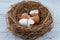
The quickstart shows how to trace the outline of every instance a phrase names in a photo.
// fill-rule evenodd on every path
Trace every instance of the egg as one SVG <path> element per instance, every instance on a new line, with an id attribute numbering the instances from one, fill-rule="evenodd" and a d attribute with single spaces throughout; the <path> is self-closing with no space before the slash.
<path id="1" fill-rule="evenodd" d="M 20 25 L 27 26 L 28 22 L 27 24 L 28 20 L 29 19 L 20 19 L 19 22 Z"/>
<path id="2" fill-rule="evenodd" d="M 35 23 L 34 20 L 30 19 L 28 19 L 28 27 L 34 26 L 32 25 Z"/>
<path id="3" fill-rule="evenodd" d="M 26 13 L 24 13 L 18 18 L 23 19 L 28 18 L 30 16 Z"/>

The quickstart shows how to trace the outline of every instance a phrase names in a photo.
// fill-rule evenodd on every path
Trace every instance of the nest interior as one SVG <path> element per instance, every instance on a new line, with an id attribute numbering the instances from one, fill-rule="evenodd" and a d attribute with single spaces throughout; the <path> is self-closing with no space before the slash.
<path id="1" fill-rule="evenodd" d="M 20 2 L 12 6 L 8 13 L 8 20 L 10 25 L 9 26 L 10 30 L 16 35 L 23 38 L 28 39 L 34 39 L 38 37 L 43 35 L 44 34 L 48 32 L 52 29 L 51 25 L 53 21 L 52 16 L 50 12 L 45 6 L 38 2 L 31 1 L 27 2 L 23 1 L 24 2 Z M 18 19 L 19 15 L 23 14 L 25 12 L 29 14 L 29 13 L 31 10 L 35 10 L 38 9 L 39 11 L 39 17 L 40 21 L 39 24 L 34 24 L 34 26 L 30 28 L 22 26 L 18 23 L 19 19 L 19 17 Z"/>

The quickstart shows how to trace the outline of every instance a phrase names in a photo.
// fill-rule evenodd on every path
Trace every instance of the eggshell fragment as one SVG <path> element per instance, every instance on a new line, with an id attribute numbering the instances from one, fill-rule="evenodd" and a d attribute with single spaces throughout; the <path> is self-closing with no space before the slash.
<path id="1" fill-rule="evenodd" d="M 26 13 L 24 13 L 18 18 L 23 19 L 28 18 L 30 16 Z"/>
<path id="2" fill-rule="evenodd" d="M 38 15 L 36 16 L 32 19 L 36 22 L 34 23 L 39 23 L 39 19 L 40 20 Z"/>
<path id="3" fill-rule="evenodd" d="M 32 10 L 31 9 L 30 14 L 36 14 L 34 13 L 38 14 L 38 10 Z"/>
<path id="4" fill-rule="evenodd" d="M 27 24 L 28 19 L 20 19 L 19 22 L 20 25 L 27 26 L 28 22 Z"/>
<path id="5" fill-rule="evenodd" d="M 38 15 L 39 14 L 31 14 L 32 17 L 34 17 Z"/>
<path id="6" fill-rule="evenodd" d="M 30 18 L 32 19 L 36 22 L 34 23 L 39 23 L 40 20 L 38 15 L 35 16 Z"/>
<path id="7" fill-rule="evenodd" d="M 31 10 L 30 13 L 31 16 L 36 16 L 38 14 L 38 10 Z"/>
<path id="8" fill-rule="evenodd" d="M 34 20 L 30 19 L 28 19 L 28 27 L 30 27 L 35 23 Z"/>
<path id="9" fill-rule="evenodd" d="M 39 20 L 38 10 L 32 10 L 31 9 L 30 14 L 32 17 L 32 19 L 36 22 L 34 23 L 39 23 L 40 18 Z"/>
<path id="10" fill-rule="evenodd" d="M 38 15 L 38 10 L 32 10 L 30 13 L 31 16 L 33 17 Z"/>

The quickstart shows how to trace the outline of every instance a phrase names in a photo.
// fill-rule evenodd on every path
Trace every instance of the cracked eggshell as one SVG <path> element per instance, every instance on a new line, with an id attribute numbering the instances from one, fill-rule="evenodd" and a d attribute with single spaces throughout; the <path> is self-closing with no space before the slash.
<path id="1" fill-rule="evenodd" d="M 33 16 L 33 21 L 34 19 L 35 23 L 39 23 L 39 19 L 40 20 L 38 15 L 34 17 Z"/>
<path id="2" fill-rule="evenodd" d="M 38 10 L 31 10 L 30 13 L 31 16 L 35 16 L 38 15 L 39 11 L 38 13 Z"/>
<path id="3" fill-rule="evenodd" d="M 24 13 L 18 18 L 23 19 L 28 18 L 28 14 L 26 13 Z"/>
<path id="4" fill-rule="evenodd" d="M 31 9 L 30 14 L 32 17 L 32 19 L 36 22 L 34 23 L 39 23 L 39 19 L 40 21 L 39 17 L 38 12 L 39 14 L 38 10 L 32 10 Z"/>
<path id="5" fill-rule="evenodd" d="M 27 24 L 28 19 L 20 19 L 19 22 L 20 25 L 27 26 L 28 22 Z"/>
<path id="6" fill-rule="evenodd" d="M 34 14 L 37 13 L 38 15 L 38 10 L 32 10 L 31 9 L 30 14 Z"/>
<path id="7" fill-rule="evenodd" d="M 38 15 L 35 16 L 30 18 L 33 19 L 35 23 L 39 23 L 40 20 Z"/>
<path id="8" fill-rule="evenodd" d="M 28 19 L 28 27 L 32 27 L 30 26 L 33 25 L 35 23 L 34 20 L 30 19 Z"/>

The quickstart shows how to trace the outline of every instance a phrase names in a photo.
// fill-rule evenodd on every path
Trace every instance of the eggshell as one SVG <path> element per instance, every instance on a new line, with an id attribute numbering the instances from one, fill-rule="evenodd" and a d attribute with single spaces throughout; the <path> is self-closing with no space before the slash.
<path id="1" fill-rule="evenodd" d="M 37 13 L 38 15 L 38 10 L 32 10 L 31 9 L 30 14 L 34 14 Z"/>
<path id="2" fill-rule="evenodd" d="M 38 15 L 38 10 L 31 10 L 30 13 L 31 16 L 35 16 Z"/>
<path id="3" fill-rule="evenodd" d="M 33 17 L 34 17 L 38 15 L 39 14 L 29 14 Z"/>
<path id="4" fill-rule="evenodd" d="M 28 18 L 28 14 L 26 13 L 24 13 L 18 18 L 23 19 Z"/>
<path id="5" fill-rule="evenodd" d="M 29 18 L 25 15 L 22 15 L 20 18 L 22 19 L 27 18 Z"/>
<path id="6" fill-rule="evenodd" d="M 28 27 L 32 27 L 30 26 L 33 25 L 35 23 L 34 20 L 30 19 L 28 19 Z"/>
<path id="7" fill-rule="evenodd" d="M 20 19 L 19 22 L 20 25 L 27 26 L 28 22 L 27 24 L 28 19 Z"/>
<path id="8" fill-rule="evenodd" d="M 36 22 L 34 23 L 39 23 L 39 19 L 40 21 L 38 14 L 36 17 L 35 15 L 32 19 Z"/>

